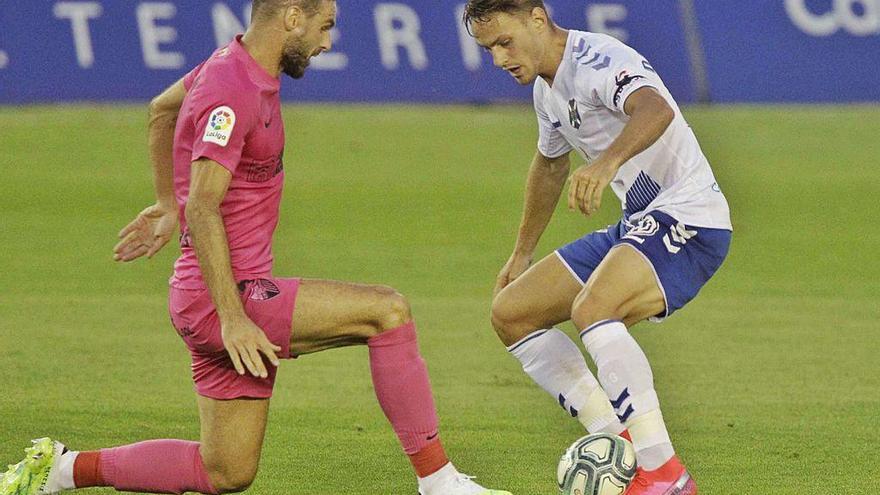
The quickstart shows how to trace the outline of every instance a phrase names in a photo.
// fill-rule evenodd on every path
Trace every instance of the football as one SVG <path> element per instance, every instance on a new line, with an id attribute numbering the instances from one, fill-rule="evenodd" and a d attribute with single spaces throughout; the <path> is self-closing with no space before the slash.
<path id="1" fill-rule="evenodd" d="M 624 493 L 636 473 L 636 456 L 632 444 L 623 437 L 602 433 L 589 435 L 579 439 L 568 448 L 560 459 L 557 470 L 557 481 L 560 491 L 565 495 L 619 495 Z"/>

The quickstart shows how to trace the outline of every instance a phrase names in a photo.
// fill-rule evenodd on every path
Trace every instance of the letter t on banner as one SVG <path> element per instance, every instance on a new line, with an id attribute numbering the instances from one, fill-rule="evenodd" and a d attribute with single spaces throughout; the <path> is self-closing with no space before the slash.
<path id="1" fill-rule="evenodd" d="M 56 18 L 61 19 L 70 19 L 78 64 L 82 68 L 91 68 L 95 60 L 89 25 L 89 20 L 97 18 L 102 15 L 102 8 L 100 4 L 96 2 L 60 2 L 54 5 L 53 12 Z"/>

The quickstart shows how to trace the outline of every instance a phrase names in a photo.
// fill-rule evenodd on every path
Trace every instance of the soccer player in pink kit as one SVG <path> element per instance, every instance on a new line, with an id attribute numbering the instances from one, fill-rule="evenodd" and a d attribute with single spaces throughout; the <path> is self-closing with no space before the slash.
<path id="1" fill-rule="evenodd" d="M 91 452 L 74 452 L 48 439 L 37 440 L 25 459 L 0 478 L 0 495 L 52 494 L 71 489 L 105 486 L 131 492 L 213 494 L 244 491 L 252 482 L 257 471 L 278 360 L 342 346 L 367 344 L 376 396 L 414 467 L 421 495 L 507 494 L 482 487 L 457 471 L 447 458 L 438 435 L 438 421 L 425 364 L 418 350 L 415 327 L 407 300 L 391 288 L 328 281 L 273 277 L 271 238 L 277 224 L 284 176 L 284 131 L 279 95 L 281 71 L 296 79 L 303 76 L 310 58 L 330 49 L 330 29 L 335 25 L 336 5 L 333 0 L 255 0 L 249 31 L 221 49 L 151 103 L 150 141 L 157 200 L 121 232 L 115 259 L 126 262 L 156 253 L 169 241 L 179 222 L 181 251 L 171 282 L 169 305 L 172 323 L 190 350 L 201 423 L 201 441 L 155 440 Z"/>

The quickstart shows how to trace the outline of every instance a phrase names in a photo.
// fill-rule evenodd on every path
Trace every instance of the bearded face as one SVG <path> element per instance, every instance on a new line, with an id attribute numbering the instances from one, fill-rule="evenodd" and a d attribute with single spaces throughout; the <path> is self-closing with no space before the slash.
<path id="1" fill-rule="evenodd" d="M 308 66 L 311 58 L 331 49 L 332 44 L 331 31 L 336 24 L 336 2 L 332 0 L 323 0 L 316 12 L 306 14 L 300 27 L 292 31 L 285 44 L 281 61 L 281 71 L 295 79 L 299 79 L 303 77 Z"/>
<path id="2" fill-rule="evenodd" d="M 302 40 L 290 40 L 287 44 L 282 55 L 281 66 L 282 72 L 294 79 L 301 79 L 305 74 L 306 69 L 309 65 L 312 54 L 305 45 Z"/>

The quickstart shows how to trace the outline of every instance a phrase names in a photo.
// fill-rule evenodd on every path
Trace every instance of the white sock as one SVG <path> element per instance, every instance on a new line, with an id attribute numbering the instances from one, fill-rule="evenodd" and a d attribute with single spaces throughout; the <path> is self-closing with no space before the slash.
<path id="1" fill-rule="evenodd" d="M 608 394 L 620 420 L 626 425 L 633 440 L 639 465 L 646 470 L 655 470 L 665 463 L 675 454 L 661 413 L 659 401 L 654 386 L 650 365 L 643 351 L 622 322 L 615 320 L 605 320 L 592 325 L 580 334 L 584 344 L 598 368 L 599 381 Z"/>
<path id="2" fill-rule="evenodd" d="M 74 472 L 73 474 L 75 460 L 79 452 L 72 451 L 68 450 L 58 458 L 54 471 L 50 474 L 50 478 L 47 482 L 47 487 L 52 491 L 72 490 L 76 488 L 74 482 Z"/>
<path id="3" fill-rule="evenodd" d="M 534 332 L 508 348 L 509 352 L 521 362 L 524 371 L 540 386 L 558 401 L 568 414 L 577 418 L 590 433 L 603 432 L 618 434 L 625 429 L 617 418 L 605 392 L 588 368 L 584 358 L 576 344 L 561 331 L 554 328 Z"/>

